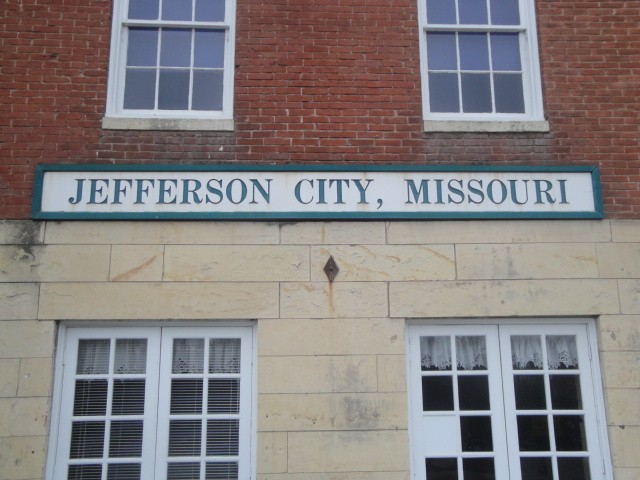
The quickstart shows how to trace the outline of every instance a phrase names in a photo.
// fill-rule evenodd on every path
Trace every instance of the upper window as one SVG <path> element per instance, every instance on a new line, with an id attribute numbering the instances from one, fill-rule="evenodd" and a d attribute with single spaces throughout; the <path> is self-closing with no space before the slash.
<path id="1" fill-rule="evenodd" d="M 587 324 L 542 324 L 533 325 L 488 325 L 412 326 L 409 332 L 412 451 L 412 479 L 420 480 L 591 480 L 611 478 L 611 468 L 606 466 L 606 434 L 602 401 L 597 384 L 597 367 L 593 364 Z"/>
<path id="2" fill-rule="evenodd" d="M 252 457 L 252 331 L 250 327 L 226 328 L 69 328 L 61 334 L 59 367 L 54 404 L 48 478 L 75 480 L 184 480 L 201 479 L 233 480 L 253 478 Z"/>
<path id="3" fill-rule="evenodd" d="M 116 0 L 114 7 L 111 60 L 107 116 L 154 118 L 232 118 L 235 4 L 233 0 Z"/>
<path id="4" fill-rule="evenodd" d="M 542 120 L 542 103 L 533 0 L 419 0 L 421 61 L 422 65 L 424 114 L 426 120 L 513 121 Z"/>

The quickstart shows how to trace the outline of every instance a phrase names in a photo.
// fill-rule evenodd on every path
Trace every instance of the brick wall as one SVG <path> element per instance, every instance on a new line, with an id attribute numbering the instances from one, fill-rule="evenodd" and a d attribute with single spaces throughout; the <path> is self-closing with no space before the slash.
<path id="1" fill-rule="evenodd" d="M 102 130 L 99 125 L 104 114 L 112 2 L 68 0 L 45 2 L 27 0 L 5 3 L 0 8 L 0 31 L 3 46 L 0 75 L 0 218 L 28 218 L 34 168 L 37 163 L 107 163 L 350 162 L 555 165 L 560 164 L 598 165 L 601 169 L 606 211 L 609 217 L 640 218 L 640 56 L 640 3 L 635 0 L 537 1 L 545 113 L 552 129 L 547 133 L 424 133 L 422 129 L 416 0 L 344 0 L 238 0 L 236 54 L 235 132 L 151 132 Z"/>

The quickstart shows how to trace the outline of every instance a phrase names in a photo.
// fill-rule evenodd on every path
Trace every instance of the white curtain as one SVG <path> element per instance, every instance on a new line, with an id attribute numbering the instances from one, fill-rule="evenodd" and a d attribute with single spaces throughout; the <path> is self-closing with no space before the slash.
<path id="1" fill-rule="evenodd" d="M 544 366 L 544 361 L 541 336 L 511 336 L 511 342 L 513 369 L 542 369 Z M 554 336 L 548 335 L 546 338 L 546 345 L 547 365 L 549 369 L 574 369 L 578 367 L 578 357 L 575 336 L 569 335 Z"/>
<path id="2" fill-rule="evenodd" d="M 197 373 L 203 373 L 204 363 L 204 339 L 173 339 L 173 348 L 172 373 L 184 374 Z"/>
<path id="3" fill-rule="evenodd" d="M 116 344 L 114 373 L 119 374 L 144 374 L 146 371 L 147 339 L 117 339 Z"/>
<path id="4" fill-rule="evenodd" d="M 82 375 L 109 374 L 110 339 L 87 339 L 85 340 L 79 340 L 78 349 L 77 374 Z"/>
<path id="5" fill-rule="evenodd" d="M 461 337 L 456 337 L 456 358 L 458 370 L 470 370 L 487 369 L 487 365 L 486 344 L 485 337 L 481 336 L 463 336 Z"/>
<path id="6" fill-rule="evenodd" d="M 240 373 L 240 339 L 210 339 L 209 369 L 209 373 Z"/>
<path id="7" fill-rule="evenodd" d="M 511 336 L 512 365 L 514 369 L 518 370 L 527 369 L 543 369 L 543 355 L 542 350 L 541 337 L 536 335 L 524 335 L 522 336 Z"/>
<path id="8" fill-rule="evenodd" d="M 578 368 L 578 359 L 576 341 L 575 336 L 569 335 L 563 336 L 546 336 L 548 363 L 549 369 L 574 369 Z"/>
<path id="9" fill-rule="evenodd" d="M 451 341 L 449 336 L 436 336 L 438 337 L 429 336 L 429 337 L 420 337 L 421 361 L 423 371 L 424 370 L 451 370 Z"/>

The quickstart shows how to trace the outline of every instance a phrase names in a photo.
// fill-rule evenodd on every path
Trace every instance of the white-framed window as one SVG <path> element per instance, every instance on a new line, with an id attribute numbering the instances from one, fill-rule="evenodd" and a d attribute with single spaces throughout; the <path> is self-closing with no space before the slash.
<path id="1" fill-rule="evenodd" d="M 114 7 L 107 107 L 107 117 L 151 119 L 231 119 L 233 103 L 233 75 L 235 36 L 235 0 L 115 0 Z"/>
<path id="2" fill-rule="evenodd" d="M 423 113 L 426 121 L 472 121 L 476 122 L 497 121 L 543 121 L 542 99 L 536 29 L 534 0 L 418 0 L 423 101 Z"/>
<path id="3" fill-rule="evenodd" d="M 201 480 L 205 479 L 246 480 L 254 478 L 253 399 L 253 328 L 248 327 L 63 327 L 60 332 L 52 421 L 52 426 L 47 478 L 75 480 Z"/>
<path id="4" fill-rule="evenodd" d="M 560 324 L 538 322 L 529 324 L 410 325 L 408 329 L 409 354 L 410 424 L 413 480 L 589 480 L 612 479 L 597 358 L 591 350 L 593 332 L 589 323 L 572 322 Z"/>

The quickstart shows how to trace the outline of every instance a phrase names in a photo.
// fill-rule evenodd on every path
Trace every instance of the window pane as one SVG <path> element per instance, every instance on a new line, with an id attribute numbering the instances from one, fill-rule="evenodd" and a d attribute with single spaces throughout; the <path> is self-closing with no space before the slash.
<path id="1" fill-rule="evenodd" d="M 192 31 L 181 29 L 170 29 L 166 28 L 161 30 L 161 42 L 160 65 L 174 67 L 189 67 L 191 59 L 191 43 Z"/>
<path id="2" fill-rule="evenodd" d="M 114 368 L 114 373 L 119 374 L 144 374 L 146 370 L 146 365 L 147 343 L 146 339 L 116 339 L 116 346 Z"/>
<path id="3" fill-rule="evenodd" d="M 157 60 L 158 28 L 128 28 L 127 66 L 156 66 Z"/>
<path id="4" fill-rule="evenodd" d="M 140 480 L 141 468 L 140 464 L 110 464 L 107 468 L 107 480 Z"/>
<path id="5" fill-rule="evenodd" d="M 522 79 L 521 74 L 494 74 L 495 99 L 496 103 L 496 111 L 500 113 L 525 113 Z"/>
<path id="6" fill-rule="evenodd" d="M 456 458 L 428 458 L 425 460 L 426 466 L 426 475 L 429 480 L 458 480 L 457 462 Z"/>
<path id="7" fill-rule="evenodd" d="M 76 373 L 80 375 L 89 374 L 105 374 L 109 373 L 109 362 L 110 340 L 106 339 L 99 339 L 95 340 L 79 340 L 78 347 L 78 360 Z"/>
<path id="8" fill-rule="evenodd" d="M 156 69 L 127 69 L 125 82 L 124 105 L 124 109 L 153 109 L 155 105 Z"/>
<path id="9" fill-rule="evenodd" d="M 460 418 L 462 452 L 491 452 L 493 448 L 491 421 L 491 416 L 464 416 Z"/>
<path id="10" fill-rule="evenodd" d="M 451 339 L 447 336 L 439 336 L 435 337 L 430 336 L 426 337 L 420 337 L 421 367 L 423 371 L 428 370 L 451 370 Z"/>
<path id="11" fill-rule="evenodd" d="M 111 424 L 109 446 L 109 457 L 113 458 L 120 457 L 137 457 L 141 456 L 142 450 L 143 424 L 142 420 L 134 421 L 112 421 Z"/>
<path id="12" fill-rule="evenodd" d="M 145 389 L 145 380 L 140 379 L 130 380 L 120 380 L 116 379 L 113 384 L 112 415 L 136 415 L 144 413 Z"/>
<path id="13" fill-rule="evenodd" d="M 558 458 L 558 466 L 559 480 L 590 480 L 590 475 L 589 462 L 588 458 L 579 457 L 575 458 L 568 457 L 568 458 L 561 457 L 563 458 Z"/>
<path id="14" fill-rule="evenodd" d="M 491 18 L 491 23 L 495 25 L 519 25 L 520 21 L 519 10 L 519 4 L 518 0 L 490 0 Z"/>
<path id="15" fill-rule="evenodd" d="M 484 376 L 458 376 L 458 384 L 459 406 L 460 410 L 490 410 L 488 377 Z"/>
<path id="16" fill-rule="evenodd" d="M 521 69 L 519 38 L 518 34 L 506 33 L 491 33 L 491 40 L 492 64 L 493 70 L 512 71 L 520 71 Z"/>
<path id="17" fill-rule="evenodd" d="M 108 385 L 107 380 L 77 380 L 75 387 L 73 415 L 78 416 L 97 416 L 106 414 L 107 396 Z"/>
<path id="18" fill-rule="evenodd" d="M 207 423 L 207 434 L 206 455 L 237 455 L 239 450 L 239 420 L 209 420 Z"/>
<path id="19" fill-rule="evenodd" d="M 194 67 L 199 68 L 224 68 L 224 62 L 225 30 L 195 30 L 195 36 Z"/>
<path id="20" fill-rule="evenodd" d="M 225 15 L 225 0 L 196 0 L 195 7 L 195 21 L 224 21 Z"/>
<path id="21" fill-rule="evenodd" d="M 544 375 L 514 375 L 514 385 L 516 409 L 521 410 L 535 410 L 546 409 L 546 403 Z"/>
<path id="22" fill-rule="evenodd" d="M 192 4 L 191 0 L 162 0 L 162 20 L 186 20 L 188 21 L 192 19 L 192 12 L 191 10 Z"/>
<path id="23" fill-rule="evenodd" d="M 210 339 L 209 373 L 240 373 L 240 351 L 241 343 L 240 339 Z"/>
<path id="24" fill-rule="evenodd" d="M 520 451 L 549 451 L 550 447 L 547 417 L 542 415 L 528 416 L 520 415 L 517 417 L 519 444 Z"/>
<path id="25" fill-rule="evenodd" d="M 67 480 L 101 480 L 102 476 L 102 465 L 69 465 Z"/>
<path id="26" fill-rule="evenodd" d="M 460 24 L 487 24 L 488 22 L 487 6 L 485 0 L 458 0 Z"/>
<path id="27" fill-rule="evenodd" d="M 461 74 L 463 112 L 468 113 L 488 113 L 492 111 L 491 95 L 490 74 Z"/>
<path id="28" fill-rule="evenodd" d="M 204 365 L 204 339 L 174 339 L 173 345 L 172 368 L 172 373 L 176 374 L 203 373 Z"/>
<path id="29" fill-rule="evenodd" d="M 578 369 L 578 360 L 576 342 L 575 336 L 570 335 L 562 336 L 546 336 L 548 362 L 549 369 Z"/>
<path id="30" fill-rule="evenodd" d="M 457 70 L 456 35 L 453 33 L 432 32 L 427 34 L 427 52 L 428 66 L 429 70 Z"/>
<path id="31" fill-rule="evenodd" d="M 201 449 L 202 426 L 200 420 L 171 420 L 169 432 L 169 456 L 199 456 Z"/>
<path id="32" fill-rule="evenodd" d="M 456 24 L 455 0 L 426 0 L 427 19 L 428 23 L 437 24 Z"/>
<path id="33" fill-rule="evenodd" d="M 240 383 L 239 379 L 212 379 L 209 381 L 208 404 L 208 413 L 216 413 L 221 414 L 226 413 L 230 414 L 239 413 L 240 395 Z"/>
<path id="34" fill-rule="evenodd" d="M 167 480 L 200 480 L 200 463 L 169 463 L 168 465 Z"/>
<path id="35" fill-rule="evenodd" d="M 536 335 L 513 335 L 511 339 L 512 365 L 514 370 L 537 370 L 542 369 L 543 364 L 541 338 Z"/>
<path id="36" fill-rule="evenodd" d="M 154 20 L 158 19 L 159 4 L 159 0 L 129 0 L 128 19 L 139 19 Z"/>
<path id="37" fill-rule="evenodd" d="M 481 336 L 456 336 L 456 361 L 458 370 L 487 370 L 487 365 L 486 348 L 485 337 Z"/>
<path id="38" fill-rule="evenodd" d="M 223 96 L 223 71 L 201 71 L 195 70 L 193 78 L 192 110 L 205 110 L 209 111 L 216 110 L 222 110 Z"/>
<path id="39" fill-rule="evenodd" d="M 543 457 L 538 457 L 536 458 L 521 458 L 520 462 L 521 466 L 522 480 L 553 480 L 553 476 L 551 458 Z"/>
<path id="40" fill-rule="evenodd" d="M 463 461 L 463 470 L 464 480 L 491 480 L 495 479 L 495 470 L 493 458 L 465 458 Z"/>
<path id="41" fill-rule="evenodd" d="M 94 421 L 92 422 L 73 422 L 72 428 L 70 450 L 70 458 L 74 459 L 81 458 L 102 458 L 103 452 L 105 425 L 104 421 Z"/>
<path id="42" fill-rule="evenodd" d="M 452 377 L 448 376 L 431 376 L 422 378 L 423 411 L 450 411 L 454 409 L 453 394 L 453 388 Z"/>
<path id="43" fill-rule="evenodd" d="M 580 415 L 557 415 L 553 417 L 555 434 L 556 446 L 557 451 L 586 451 L 587 448 L 584 425 L 584 418 Z"/>
<path id="44" fill-rule="evenodd" d="M 580 386 L 580 379 L 578 375 L 550 375 L 550 384 L 552 408 L 557 409 L 571 409 L 575 410 L 582 409 Z"/>
<path id="45" fill-rule="evenodd" d="M 439 74 L 441 73 L 429 73 L 428 77 L 429 81 L 429 99 L 431 112 L 459 112 L 458 83 L 458 75 L 454 73 Z"/>
<path id="46" fill-rule="evenodd" d="M 206 463 L 206 480 L 238 480 L 238 463 Z"/>
<path id="47" fill-rule="evenodd" d="M 203 389 L 203 379 L 174 379 L 171 380 L 171 391 L 170 414 L 202 414 Z"/>
<path id="48" fill-rule="evenodd" d="M 460 53 L 460 66 L 461 70 L 489 70 L 489 64 L 488 35 L 485 33 L 459 33 Z"/>

